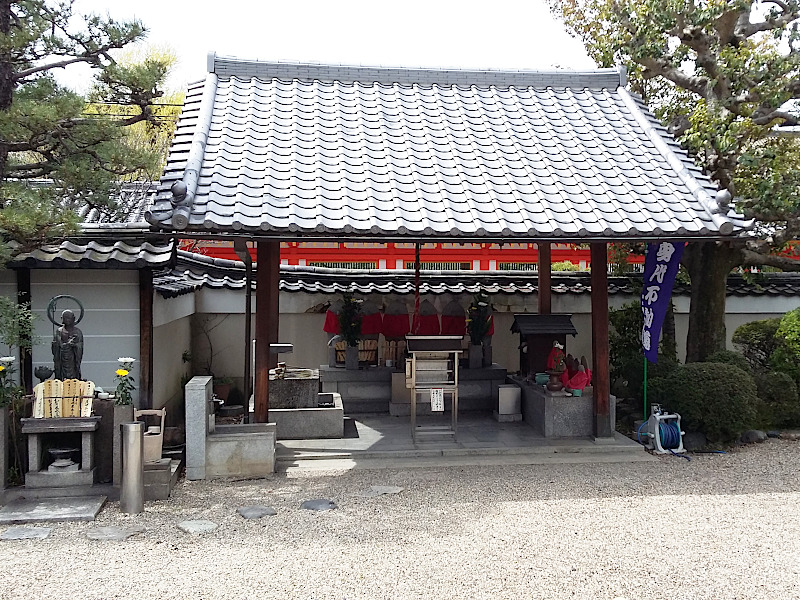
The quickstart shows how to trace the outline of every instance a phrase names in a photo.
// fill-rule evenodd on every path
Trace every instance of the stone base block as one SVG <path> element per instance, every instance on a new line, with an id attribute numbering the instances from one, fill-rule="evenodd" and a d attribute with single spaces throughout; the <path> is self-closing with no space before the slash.
<path id="1" fill-rule="evenodd" d="M 337 393 L 329 393 L 333 401 L 333 407 L 319 408 L 269 409 L 269 419 L 276 424 L 276 439 L 309 439 L 342 438 L 344 433 L 344 410 L 341 395 Z"/>
<path id="2" fill-rule="evenodd" d="M 521 390 L 516 384 L 504 384 L 498 386 L 498 408 L 497 412 L 502 415 L 510 415 L 521 414 Z"/>
<path id="3" fill-rule="evenodd" d="M 510 414 L 500 413 L 497 411 L 493 411 L 493 416 L 496 421 L 501 422 L 515 422 L 522 421 L 523 418 L 521 413 L 514 413 Z"/>
<path id="4" fill-rule="evenodd" d="M 82 470 L 71 472 L 59 472 L 39 471 L 26 473 L 25 478 L 25 487 L 30 488 L 61 487 L 86 486 L 91 486 L 94 482 L 95 468 L 87 471 Z"/>
<path id="5" fill-rule="evenodd" d="M 204 479 L 228 477 L 262 477 L 274 473 L 275 455 L 276 428 L 274 423 L 257 423 L 249 424 L 216 426 L 215 432 L 207 437 L 204 475 Z M 187 467 L 187 478 L 191 477 Z"/>
<path id="6" fill-rule="evenodd" d="M 157 463 L 145 464 L 144 469 L 144 498 L 146 501 L 159 500 L 165 500 L 169 498 L 171 491 L 177 482 L 180 463 L 178 460 L 163 459 Z"/>

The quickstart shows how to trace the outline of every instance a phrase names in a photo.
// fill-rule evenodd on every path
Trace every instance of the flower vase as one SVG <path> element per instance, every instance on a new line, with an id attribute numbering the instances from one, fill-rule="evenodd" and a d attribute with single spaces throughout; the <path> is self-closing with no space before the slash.
<path id="1" fill-rule="evenodd" d="M 469 350 L 469 369 L 480 369 L 483 365 L 483 346 L 480 344 L 471 344 Z"/>
<path id="2" fill-rule="evenodd" d="M 482 346 L 482 367 L 492 367 L 492 347 L 489 343 Z"/>
<path id="3" fill-rule="evenodd" d="M 561 380 L 562 375 L 564 371 L 562 370 L 557 371 L 555 370 L 548 371 L 549 376 L 549 380 L 545 387 L 550 391 L 553 392 L 561 391 L 563 388 L 563 384 Z"/>
<path id="4" fill-rule="evenodd" d="M 113 461 L 112 482 L 114 486 L 120 486 L 122 479 L 122 441 L 121 424 L 133 422 L 134 418 L 134 405 L 113 405 L 113 427 L 112 450 Z"/>
<path id="5" fill-rule="evenodd" d="M 347 346 L 346 351 L 345 362 L 345 366 L 347 370 L 357 370 L 359 367 L 359 350 L 357 346 Z"/>

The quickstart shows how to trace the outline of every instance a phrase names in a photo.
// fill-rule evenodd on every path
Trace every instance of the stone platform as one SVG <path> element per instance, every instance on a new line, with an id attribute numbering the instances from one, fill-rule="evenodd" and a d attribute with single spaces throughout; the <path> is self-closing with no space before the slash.
<path id="1" fill-rule="evenodd" d="M 88 497 L 71 497 L 31 499 L 23 498 L 13 500 L 0 510 L 0 524 L 9 525 L 13 524 L 70 521 L 93 521 L 102 508 L 106 501 L 106 496 L 92 496 Z"/>
<path id="2" fill-rule="evenodd" d="M 394 368 L 382 367 L 371 367 L 355 370 L 350 370 L 322 365 L 319 370 L 322 392 L 336 392 L 341 395 L 345 414 L 390 414 L 394 416 L 410 416 L 410 392 L 405 386 L 405 373 Z M 459 368 L 459 412 L 480 411 L 490 411 L 498 409 L 499 386 L 505 383 L 507 370 L 495 364 L 490 367 L 475 369 Z M 418 414 L 426 414 L 430 412 L 429 406 L 418 403 Z"/>

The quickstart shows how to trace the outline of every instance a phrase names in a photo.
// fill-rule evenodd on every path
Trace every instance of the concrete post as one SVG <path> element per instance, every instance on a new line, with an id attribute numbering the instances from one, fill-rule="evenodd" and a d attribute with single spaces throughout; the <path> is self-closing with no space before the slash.
<path id="1" fill-rule="evenodd" d="M 134 422 L 122 424 L 122 482 L 120 494 L 120 512 L 131 514 L 144 512 L 143 437 L 143 422 Z"/>
<path id="2" fill-rule="evenodd" d="M 212 376 L 195 376 L 185 386 L 186 409 L 185 418 L 186 442 L 186 479 L 191 480 L 201 480 L 206 478 L 206 439 L 209 432 L 211 420 L 213 413 L 211 406 L 213 395 L 213 389 Z"/>

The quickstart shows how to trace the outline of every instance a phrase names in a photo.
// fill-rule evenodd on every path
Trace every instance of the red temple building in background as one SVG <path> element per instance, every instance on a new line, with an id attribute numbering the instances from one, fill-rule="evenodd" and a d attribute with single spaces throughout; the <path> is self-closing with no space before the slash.
<path id="1" fill-rule="evenodd" d="M 311 242 L 281 242 L 281 264 L 335 268 L 372 269 L 414 269 L 415 245 L 411 243 Z M 537 270 L 538 252 L 536 243 L 510 243 L 501 245 L 488 243 L 425 243 L 420 247 L 420 261 L 422 270 L 465 270 L 476 271 Z M 573 244 L 552 243 L 551 248 L 551 259 L 553 263 L 570 262 L 586 270 L 590 263 L 590 249 Z M 212 257 L 238 261 L 231 242 L 221 241 L 197 240 L 184 242 L 181 249 L 194 251 Z M 631 254 L 627 260 L 634 265 L 642 264 L 645 257 Z M 249 250 L 255 261 L 255 248 Z"/>

